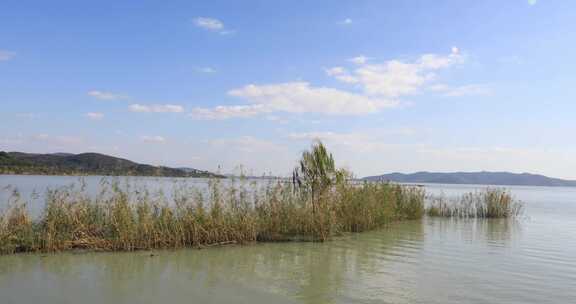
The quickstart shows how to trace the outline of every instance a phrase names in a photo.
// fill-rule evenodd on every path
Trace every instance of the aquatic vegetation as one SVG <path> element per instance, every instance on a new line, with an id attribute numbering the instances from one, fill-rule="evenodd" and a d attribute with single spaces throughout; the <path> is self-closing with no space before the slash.
<path id="1" fill-rule="evenodd" d="M 7 253 L 35 251 L 48 252 L 76 249 L 128 251 L 146 249 L 198 247 L 236 243 L 241 244 L 258 241 L 324 241 L 334 236 L 347 232 L 358 232 L 376 228 L 400 220 L 419 218 L 423 211 L 423 192 L 417 189 L 388 184 L 370 184 L 354 185 L 342 183 L 316 197 L 314 206 L 309 198 L 294 190 L 291 184 L 280 181 L 272 181 L 265 187 L 259 188 L 244 181 L 235 182 L 225 185 L 217 180 L 211 182 L 208 192 L 189 188 L 175 190 L 171 201 L 163 193 L 150 193 L 146 191 L 129 191 L 114 184 L 106 186 L 101 195 L 89 197 L 81 187 L 73 186 L 52 190 L 47 193 L 44 211 L 34 220 L 26 208 L 26 204 L 16 198 L 0 216 L 0 252 Z"/>
<path id="2" fill-rule="evenodd" d="M 202 190 L 188 187 L 176 188 L 170 200 L 164 193 L 151 193 L 145 189 L 132 189 L 128 187 L 120 187 L 118 182 L 100 184 L 101 192 L 96 197 L 87 195 L 84 184 L 47 191 L 44 211 L 34 220 L 29 214 L 25 203 L 17 196 L 8 204 L 8 208 L 0 213 L 0 253 L 7 253 L 33 251 L 50 252 L 74 249 L 130 251 L 144 249 L 200 247 L 235 243 L 240 244 L 258 241 L 323 241 L 346 232 L 358 232 L 377 228 L 396 221 L 420 218 L 424 212 L 424 192 L 415 188 L 384 183 L 370 183 L 356 184 L 349 182 L 350 175 L 343 170 L 335 168 L 333 158 L 319 142 L 304 154 L 291 183 L 281 179 L 271 180 L 265 187 L 250 182 L 244 178 L 227 180 L 225 185 L 221 179 L 211 179 L 207 189 Z"/>
<path id="3" fill-rule="evenodd" d="M 405 220 L 420 219 L 424 213 L 424 191 L 418 188 L 384 183 L 365 183 L 360 186 L 345 184 L 339 186 L 338 191 L 340 198 L 337 211 L 339 222 L 345 231 L 358 232 L 373 229 L 398 220 Z"/>
<path id="4" fill-rule="evenodd" d="M 449 200 L 443 197 L 434 197 L 426 210 L 427 216 L 469 218 L 509 218 L 518 216 L 523 212 L 523 207 L 522 203 L 514 199 L 508 191 L 501 189 L 491 189 L 489 188 L 483 191 L 467 193 L 457 198 Z"/>
<path id="5" fill-rule="evenodd" d="M 464 195 L 455 202 L 437 198 L 425 209 L 425 192 L 421 188 L 387 183 L 351 182 L 351 174 L 335 167 L 333 157 L 321 143 L 317 141 L 310 151 L 304 152 L 298 166 L 294 171 L 292 182 L 284 179 L 271 179 L 265 186 L 244 178 L 223 180 L 218 178 L 210 179 L 207 188 L 199 189 L 189 185 L 175 185 L 173 193 L 169 196 L 162 192 L 151 192 L 146 189 L 133 189 L 129 184 L 121 186 L 119 179 L 112 182 L 103 179 L 98 195 L 88 195 L 84 183 L 47 191 L 43 212 L 36 218 L 31 217 L 26 204 L 15 189 L 5 210 L 0 211 L 0 253 L 31 252 L 51 252 L 76 249 L 93 250 L 125 251 L 190 247 L 200 248 L 208 246 L 257 242 L 301 241 L 324 241 L 345 233 L 371 230 L 399 221 L 421 219 L 426 212 L 430 216 L 471 217 L 511 217 L 520 213 L 522 207 L 504 190 L 492 190 Z"/>

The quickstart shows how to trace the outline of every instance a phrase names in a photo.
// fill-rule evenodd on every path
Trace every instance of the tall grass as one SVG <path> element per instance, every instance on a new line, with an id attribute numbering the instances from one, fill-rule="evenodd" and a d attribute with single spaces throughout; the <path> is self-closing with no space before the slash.
<path id="1" fill-rule="evenodd" d="M 102 193 L 90 197 L 83 187 L 73 186 L 47 191 L 45 206 L 41 214 L 34 219 L 30 214 L 24 201 L 16 195 L 0 215 L 0 253 L 31 252 L 51 252 L 77 249 L 119 251 L 166 248 L 201 247 L 234 243 L 241 244 L 258 241 L 324 241 L 334 236 L 348 232 L 358 232 L 377 228 L 395 221 L 420 218 L 424 210 L 424 195 L 421 190 L 390 184 L 369 184 L 355 185 L 341 183 L 318 195 L 313 205 L 311 198 L 297 191 L 289 184 L 277 181 L 271 182 L 266 187 L 258 187 L 243 181 L 232 181 L 224 186 L 220 180 L 211 180 L 208 191 L 183 187 L 176 189 L 170 197 L 162 193 L 150 193 L 144 190 L 130 190 L 115 183 L 102 185 Z"/>
<path id="2" fill-rule="evenodd" d="M 427 215 L 432 216 L 466 218 L 508 218 L 520 216 L 524 208 L 522 203 L 514 199 L 508 191 L 501 189 L 489 189 L 478 192 L 474 192 L 468 193 L 454 199 L 450 200 L 443 197 L 434 197 L 426 210 Z"/>
<path id="3" fill-rule="evenodd" d="M 351 174 L 335 167 L 332 156 L 319 141 L 308 151 L 304 152 L 298 166 L 294 171 L 292 183 L 276 180 L 263 187 L 244 179 L 230 180 L 225 186 L 220 178 L 210 180 L 207 191 L 179 186 L 169 198 L 163 192 L 151 193 L 146 190 L 120 186 L 119 182 L 110 183 L 104 182 L 100 185 L 101 192 L 95 196 L 88 195 L 85 184 L 50 190 L 46 193 L 44 211 L 34 219 L 16 190 L 13 194 L 7 208 L 0 213 L 0 253 L 31 252 L 50 252 L 77 249 L 127 251 L 146 249 L 200 247 L 236 243 L 287 241 L 324 241 L 343 233 L 371 230 L 397 221 L 419 219 L 426 213 L 432 216 L 485 217 L 509 217 L 518 213 L 520 208 L 507 192 L 495 190 L 463 196 L 457 204 L 448 204 L 444 201 L 436 201 L 425 211 L 423 190 L 413 187 L 382 183 L 350 184 Z"/>

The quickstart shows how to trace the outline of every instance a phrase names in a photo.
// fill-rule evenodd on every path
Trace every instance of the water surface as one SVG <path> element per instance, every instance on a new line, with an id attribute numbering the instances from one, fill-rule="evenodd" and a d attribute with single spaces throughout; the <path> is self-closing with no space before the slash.
<path id="1" fill-rule="evenodd" d="M 345 236 L 326 243 L 294 243 L 260 244 L 204 249 L 126 253 L 68 253 L 49 255 L 32 254 L 0 256 L 0 303 L 253 303 L 572 303 L 576 295 L 576 188 L 508 187 L 515 196 L 525 202 L 527 218 L 518 221 L 429 219 L 401 223 L 376 231 Z M 426 185 L 427 192 L 450 196 L 478 189 L 483 186 Z M 19 176 L 38 189 L 46 186 L 41 180 L 56 184 L 75 180 L 67 176 L 54 181 L 51 177 L 34 177 L 33 181 Z M 9 180 L 14 184 L 14 177 L 0 178 L 0 187 Z"/>

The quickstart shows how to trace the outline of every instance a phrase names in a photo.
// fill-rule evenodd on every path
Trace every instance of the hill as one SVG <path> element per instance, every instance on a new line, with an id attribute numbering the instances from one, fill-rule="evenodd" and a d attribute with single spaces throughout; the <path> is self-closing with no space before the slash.
<path id="1" fill-rule="evenodd" d="M 28 174 L 51 175 L 101 175 L 130 176 L 155 176 L 178 177 L 221 177 L 221 176 L 205 171 L 194 169 L 182 170 L 182 169 L 159 166 L 155 166 L 137 163 L 124 159 L 97 153 L 91 153 L 73 154 L 65 153 L 43 154 L 36 154 L 17 152 L 0 152 L 0 174 Z"/>
<path id="2" fill-rule="evenodd" d="M 519 174 L 507 172 L 459 172 L 447 173 L 419 172 L 410 174 L 396 173 L 365 177 L 364 180 L 375 181 L 389 181 L 403 183 L 431 183 L 454 184 L 472 184 L 495 185 L 511 185 L 534 186 L 557 186 L 576 187 L 576 181 L 552 178 L 540 175 L 525 173 Z"/>

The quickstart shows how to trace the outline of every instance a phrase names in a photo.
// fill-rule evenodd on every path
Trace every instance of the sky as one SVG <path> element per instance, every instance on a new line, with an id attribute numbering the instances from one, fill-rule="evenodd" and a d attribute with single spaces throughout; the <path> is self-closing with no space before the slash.
<path id="1" fill-rule="evenodd" d="M 68 152 L 99 152 L 155 165 L 182 166 L 231 173 L 243 170 L 249 174 L 289 175 L 301 153 L 316 139 L 322 140 L 334 155 L 337 165 L 349 169 L 358 177 L 394 172 L 437 171 L 503 171 L 536 173 L 576 180 L 576 80 L 574 55 L 576 51 L 576 1 L 533 0 L 454 1 L 362 1 L 58 1 L 3 0 L 0 9 L 0 150 L 39 153 Z"/>

